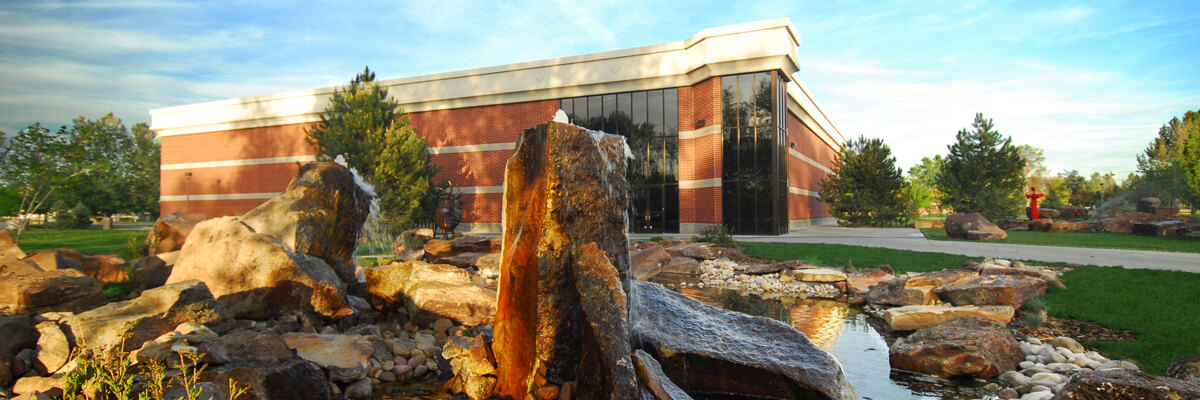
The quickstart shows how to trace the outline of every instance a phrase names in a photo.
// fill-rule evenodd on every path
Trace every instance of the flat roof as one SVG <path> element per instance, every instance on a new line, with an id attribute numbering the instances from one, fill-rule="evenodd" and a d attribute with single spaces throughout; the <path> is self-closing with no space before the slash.
<path id="1" fill-rule="evenodd" d="M 413 112 L 512 103 L 693 85 L 711 77 L 769 70 L 780 70 L 792 80 L 787 89 L 789 96 L 788 108 L 835 148 L 840 148 L 845 140 L 794 73 L 800 71 L 797 54 L 800 38 L 789 18 L 773 19 L 704 29 L 684 41 L 579 55 L 377 81 L 406 112 Z M 318 88 L 160 108 L 150 110 L 152 128 L 160 137 L 318 121 L 332 93 L 344 86 Z"/>

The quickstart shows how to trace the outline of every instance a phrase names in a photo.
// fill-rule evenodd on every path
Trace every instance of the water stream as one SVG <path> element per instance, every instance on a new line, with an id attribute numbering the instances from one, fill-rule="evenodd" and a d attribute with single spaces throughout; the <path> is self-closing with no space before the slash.
<path id="1" fill-rule="evenodd" d="M 816 346 L 833 354 L 842 365 L 845 374 L 858 395 L 865 399 L 967 399 L 996 398 L 982 387 L 987 381 L 972 379 L 941 379 L 925 375 L 892 370 L 889 365 L 887 341 L 870 322 L 867 315 L 841 302 L 822 300 L 766 300 L 758 296 L 710 287 L 700 288 L 693 285 L 699 282 L 698 278 L 671 274 L 659 274 L 650 280 L 659 283 L 673 285 L 680 293 L 709 305 L 753 315 L 762 316 L 782 321 L 805 333 Z M 680 282 L 687 282 L 689 286 L 679 287 Z"/>

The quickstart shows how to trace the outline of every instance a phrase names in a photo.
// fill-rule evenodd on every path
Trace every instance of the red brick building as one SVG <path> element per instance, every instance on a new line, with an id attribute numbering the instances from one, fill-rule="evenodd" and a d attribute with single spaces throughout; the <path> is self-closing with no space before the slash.
<path id="1" fill-rule="evenodd" d="M 378 81 L 401 105 L 417 132 L 426 138 L 435 163 L 441 167 L 435 182 L 450 180 L 465 195 L 464 223 L 469 231 L 483 232 L 500 230 L 504 165 L 522 131 L 549 120 L 561 108 L 579 125 L 625 136 L 636 156 L 627 172 L 632 186 L 631 231 L 695 233 L 710 224 L 725 223 L 737 234 L 778 234 L 830 218 L 827 208 L 818 198 L 818 182 L 828 171 L 845 140 L 797 77 L 799 36 L 787 18 L 706 29 L 681 42 L 484 68 Z M 283 190 L 300 163 L 316 159 L 304 139 L 304 128 L 315 124 L 336 87 L 152 109 L 152 127 L 162 140 L 161 207 L 163 213 L 188 210 L 219 216 L 245 212 Z"/>

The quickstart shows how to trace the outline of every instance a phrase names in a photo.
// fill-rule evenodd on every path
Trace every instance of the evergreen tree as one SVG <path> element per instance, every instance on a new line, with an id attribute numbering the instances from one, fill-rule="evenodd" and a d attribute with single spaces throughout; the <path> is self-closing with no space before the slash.
<path id="1" fill-rule="evenodd" d="M 839 154 L 832 173 L 820 181 L 820 195 L 840 224 L 846 226 L 860 226 L 867 225 L 880 226 L 907 222 L 915 217 L 911 189 L 896 164 L 890 149 L 881 139 L 861 137 L 845 145 Z"/>
<path id="2" fill-rule="evenodd" d="M 1139 177 L 1143 187 L 1148 193 L 1164 198 L 1169 204 L 1173 204 L 1178 200 L 1194 205 L 1200 202 L 1200 112 L 1187 111 L 1182 120 L 1176 117 L 1161 127 L 1157 138 L 1147 146 L 1143 154 L 1137 157 Z"/>
<path id="3" fill-rule="evenodd" d="M 375 186 L 379 200 L 382 219 L 396 229 L 406 226 L 421 216 L 425 193 L 429 188 L 435 170 L 424 138 L 417 135 L 395 100 L 389 98 L 386 90 L 375 82 L 375 74 L 366 68 L 345 87 L 334 92 L 321 116 L 321 123 L 306 131 L 306 141 L 317 150 L 319 161 L 333 161 L 339 156 L 365 180 Z"/>
<path id="4" fill-rule="evenodd" d="M 1011 145 L 1011 138 L 1001 136 L 994 128 L 992 119 L 985 119 L 980 112 L 974 119 L 973 130 L 961 129 L 956 136 L 956 143 L 949 146 L 949 153 L 944 166 L 937 178 L 937 187 L 942 192 L 944 204 L 959 212 L 977 212 L 992 220 L 1016 215 L 1024 202 L 1024 173 L 1025 161 L 1015 146 Z"/>

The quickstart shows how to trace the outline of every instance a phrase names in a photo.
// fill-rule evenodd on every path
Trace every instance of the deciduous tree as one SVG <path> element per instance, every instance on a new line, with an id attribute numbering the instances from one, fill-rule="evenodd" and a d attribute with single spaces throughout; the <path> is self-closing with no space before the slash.
<path id="1" fill-rule="evenodd" d="M 18 220 L 15 239 L 19 242 L 21 235 L 28 224 L 28 214 L 43 212 L 46 200 L 73 177 L 88 171 L 87 166 L 84 162 L 70 155 L 71 148 L 66 127 L 54 133 L 39 124 L 33 124 L 17 133 L 11 141 L 2 172 L 4 183 L 15 187 L 19 202 L 17 208 Z"/>
<path id="2" fill-rule="evenodd" d="M 995 130 L 991 119 L 985 119 L 980 112 L 975 117 L 971 130 L 963 129 L 956 134 L 956 142 L 949 146 L 949 154 L 937 180 L 937 186 L 942 193 L 944 203 L 959 212 L 977 212 L 992 220 L 1016 215 L 1024 202 L 1023 192 L 1025 163 L 1015 146 L 1011 145 L 1011 138 L 1005 137 Z"/>

